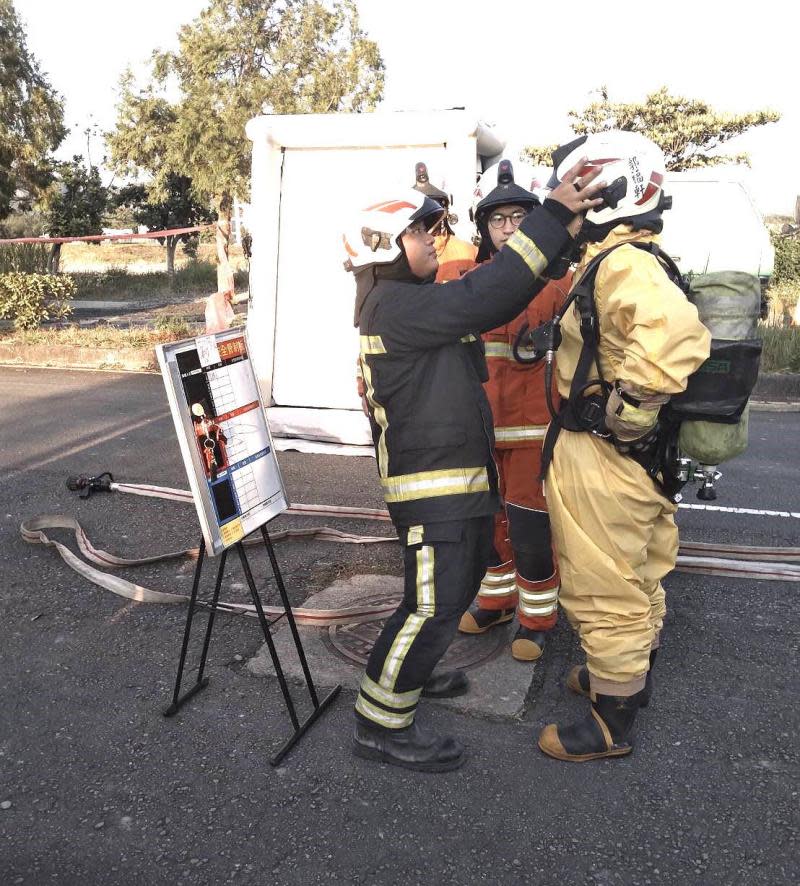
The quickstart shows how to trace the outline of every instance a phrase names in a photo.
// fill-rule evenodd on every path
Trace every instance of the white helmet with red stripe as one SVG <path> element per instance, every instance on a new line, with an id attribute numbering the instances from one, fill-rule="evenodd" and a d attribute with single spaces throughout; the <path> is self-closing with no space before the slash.
<path id="1" fill-rule="evenodd" d="M 345 270 L 357 272 L 371 266 L 391 264 L 402 255 L 399 238 L 410 225 L 421 220 L 428 229 L 440 221 L 444 213 L 443 207 L 430 197 L 416 190 L 410 189 L 406 191 L 401 190 L 391 198 L 377 202 L 360 211 L 342 236 L 346 257 Z"/>
<path id="2" fill-rule="evenodd" d="M 671 203 L 664 193 L 665 162 L 663 152 L 654 142 L 637 132 L 615 130 L 583 136 L 559 148 L 553 153 L 554 173 L 549 184 L 551 188 L 561 182 L 563 174 L 584 157 L 588 158 L 584 173 L 602 166 L 601 178 L 608 183 L 600 195 L 606 202 L 586 214 L 586 221 L 599 226 L 618 224 L 627 219 L 640 220 L 641 216 L 658 217 Z"/>

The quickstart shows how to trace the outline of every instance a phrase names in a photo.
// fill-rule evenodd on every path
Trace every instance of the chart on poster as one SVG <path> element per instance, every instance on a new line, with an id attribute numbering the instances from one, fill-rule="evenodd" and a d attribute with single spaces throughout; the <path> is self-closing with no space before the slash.
<path id="1" fill-rule="evenodd" d="M 243 330 L 226 331 L 157 347 L 157 354 L 183 458 L 209 553 L 217 554 L 288 508 L 288 503 Z"/>

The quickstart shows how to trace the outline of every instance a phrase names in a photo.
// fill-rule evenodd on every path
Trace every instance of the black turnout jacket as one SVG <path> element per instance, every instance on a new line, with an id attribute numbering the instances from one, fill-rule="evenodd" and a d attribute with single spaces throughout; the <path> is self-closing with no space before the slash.
<path id="1" fill-rule="evenodd" d="M 390 514 L 397 527 L 489 515 L 498 509 L 497 476 L 492 454 L 494 442 L 492 414 L 482 386 L 488 375 L 480 334 L 514 319 L 541 289 L 536 280 L 571 241 L 564 225 L 571 216 L 563 206 L 549 201 L 529 214 L 496 257 L 460 279 L 442 284 L 378 279 L 361 306 L 359 322 L 361 367 L 365 381 L 380 480 Z"/>

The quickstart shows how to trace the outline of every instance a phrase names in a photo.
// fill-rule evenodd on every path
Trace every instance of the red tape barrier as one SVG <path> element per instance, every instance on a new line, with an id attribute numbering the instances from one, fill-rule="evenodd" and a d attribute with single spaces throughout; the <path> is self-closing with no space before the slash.
<path id="1" fill-rule="evenodd" d="M 216 224 L 208 224 L 199 226 L 169 229 L 158 231 L 149 231 L 143 234 L 134 233 L 128 234 L 92 235 L 69 237 L 35 237 L 4 239 L 0 239 L 0 244 L 31 244 L 35 243 L 48 244 L 59 244 L 74 242 L 96 242 L 108 240 L 156 239 L 167 236 L 199 232 L 216 228 Z"/>

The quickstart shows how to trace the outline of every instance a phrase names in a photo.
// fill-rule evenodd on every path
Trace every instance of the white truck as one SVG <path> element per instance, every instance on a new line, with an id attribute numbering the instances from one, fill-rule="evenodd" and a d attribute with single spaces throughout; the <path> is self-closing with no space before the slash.
<path id="1" fill-rule="evenodd" d="M 666 190 L 673 198 L 673 207 L 665 216 L 663 247 L 675 260 L 682 272 L 700 274 L 724 270 L 747 272 L 760 278 L 763 292 L 773 273 L 775 252 L 764 221 L 748 190 L 742 167 L 726 166 L 667 173 Z"/>
<path id="2" fill-rule="evenodd" d="M 250 120 L 246 131 L 253 144 L 251 201 L 246 220 L 253 236 L 248 331 L 254 361 L 276 446 L 319 451 L 351 444 L 353 453 L 371 454 L 369 427 L 356 392 L 355 375 L 358 335 L 353 325 L 354 280 L 343 268 L 342 232 L 344 219 L 378 195 L 412 186 L 415 163 L 422 160 L 443 180 L 459 219 L 455 233 L 467 240 L 475 233 L 468 217 L 477 173 L 506 147 L 493 129 L 465 110 L 431 112 L 265 116 Z M 664 246 L 684 271 L 744 270 L 768 280 L 775 255 L 760 215 L 737 172 L 712 168 L 668 175 L 668 193 L 674 194 L 674 207 L 666 216 Z"/>

